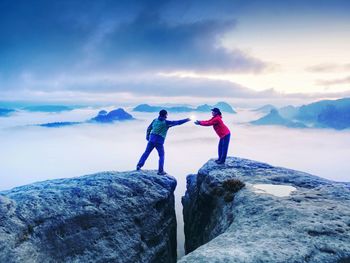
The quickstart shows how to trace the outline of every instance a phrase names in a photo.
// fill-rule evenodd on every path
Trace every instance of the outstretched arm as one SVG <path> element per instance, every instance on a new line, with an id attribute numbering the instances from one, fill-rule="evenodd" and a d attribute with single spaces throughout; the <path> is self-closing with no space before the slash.
<path id="1" fill-rule="evenodd" d="M 205 126 L 211 126 L 217 124 L 219 121 L 216 119 L 209 119 L 211 120 L 203 121 L 198 121 L 194 122 L 198 125 Z"/>
<path id="2" fill-rule="evenodd" d="M 187 118 L 185 119 L 173 121 L 168 121 L 167 119 L 166 123 L 168 127 L 171 127 L 183 124 L 191 120 L 190 118 Z"/>

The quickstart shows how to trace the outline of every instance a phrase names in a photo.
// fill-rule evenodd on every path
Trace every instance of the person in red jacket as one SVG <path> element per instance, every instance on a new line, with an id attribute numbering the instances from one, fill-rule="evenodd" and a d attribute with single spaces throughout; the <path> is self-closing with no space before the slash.
<path id="1" fill-rule="evenodd" d="M 213 126 L 214 129 L 217 134 L 220 138 L 219 144 L 218 147 L 218 158 L 215 162 L 218 164 L 224 164 L 227 156 L 228 148 L 230 140 L 230 131 L 227 126 L 223 123 L 222 116 L 220 109 L 216 108 L 212 108 L 214 109 L 211 109 L 213 117 L 209 120 L 205 121 L 198 121 L 200 120 L 195 121 L 196 126 L 197 125 L 206 126 Z"/>

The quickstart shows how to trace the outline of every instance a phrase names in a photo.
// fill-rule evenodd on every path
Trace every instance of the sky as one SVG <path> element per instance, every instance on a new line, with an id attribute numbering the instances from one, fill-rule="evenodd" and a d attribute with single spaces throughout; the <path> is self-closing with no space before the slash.
<path id="1" fill-rule="evenodd" d="M 345 0 L 300 0 L 272 1 L 244 0 L 193 1 L 157 0 L 143 1 L 139 0 L 119 1 L 106 0 L 96 1 L 72 0 L 53 1 L 35 0 L 0 0 L 0 100 L 55 101 L 78 102 L 151 102 L 155 103 L 174 102 L 194 103 L 217 100 L 238 101 L 312 101 L 324 98 L 338 98 L 350 96 L 350 2 Z"/>

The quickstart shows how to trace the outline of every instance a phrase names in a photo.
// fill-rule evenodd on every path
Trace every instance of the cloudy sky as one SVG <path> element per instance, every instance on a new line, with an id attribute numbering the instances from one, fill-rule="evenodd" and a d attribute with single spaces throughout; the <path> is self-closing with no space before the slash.
<path id="1" fill-rule="evenodd" d="M 120 1 L 104 0 L 96 1 L 74 0 L 51 1 L 41 0 L 0 0 L 0 100 L 75 101 L 125 101 L 194 102 L 212 99 L 264 99 L 303 98 L 311 100 L 318 98 L 338 98 L 350 95 L 350 2 L 346 0 L 303 0 L 270 1 L 246 0 L 188 1 L 154 0 L 146 1 L 136 0 Z"/>

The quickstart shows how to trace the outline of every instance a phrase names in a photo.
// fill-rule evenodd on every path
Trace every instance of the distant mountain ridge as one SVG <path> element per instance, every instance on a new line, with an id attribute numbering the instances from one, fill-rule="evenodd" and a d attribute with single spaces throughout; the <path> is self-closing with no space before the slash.
<path id="1" fill-rule="evenodd" d="M 50 123 L 38 124 L 37 126 L 52 128 L 56 128 L 75 125 L 86 123 L 112 123 L 116 121 L 119 121 L 134 120 L 133 116 L 125 111 L 124 109 L 120 108 L 108 112 L 104 110 L 99 111 L 98 115 L 84 122 L 71 122 L 67 121 L 61 122 L 54 122 Z"/>
<path id="2" fill-rule="evenodd" d="M 82 122 L 51 122 L 53 123 L 48 123 L 40 124 L 37 126 L 52 128 L 57 128 L 66 126 L 70 126 L 84 123 Z"/>
<path id="3" fill-rule="evenodd" d="M 4 108 L 0 108 L 0 117 L 6 117 L 10 115 L 12 113 L 16 111 L 12 109 L 10 109 Z"/>
<path id="4" fill-rule="evenodd" d="M 265 105 L 254 110 L 254 111 L 266 113 L 270 113 L 272 111 L 270 110 L 277 109 L 276 107 L 270 104 L 266 104 L 268 105 Z"/>
<path id="5" fill-rule="evenodd" d="M 278 111 L 282 117 L 289 119 L 295 119 L 296 114 L 297 116 L 298 111 L 298 107 L 292 106 L 293 105 L 289 105 L 278 109 Z"/>
<path id="6" fill-rule="evenodd" d="M 37 105 L 33 106 L 28 106 L 23 108 L 23 110 L 27 111 L 36 112 L 51 112 L 55 113 L 56 112 L 69 111 L 73 109 L 74 108 L 66 106 L 60 105 Z"/>
<path id="7" fill-rule="evenodd" d="M 329 127 L 340 130 L 345 129 L 350 127 L 350 98 L 345 98 L 337 100 L 325 100 L 301 106 L 297 112 L 296 119 L 303 121 L 308 122 L 312 124 L 316 127 Z"/>
<path id="8" fill-rule="evenodd" d="M 252 124 L 257 125 L 278 125 L 293 128 L 304 128 L 306 127 L 303 123 L 299 122 L 292 121 L 284 118 L 279 114 L 278 110 L 274 109 L 272 109 L 269 114 L 257 120 L 251 122 Z"/>
<path id="9" fill-rule="evenodd" d="M 350 98 L 343 98 L 336 100 L 324 100 L 301 106 L 301 107 L 288 106 L 271 112 L 265 116 L 250 123 L 257 125 L 280 125 L 290 127 L 300 127 L 323 128 L 331 128 L 339 130 L 350 128 Z"/>
<path id="10" fill-rule="evenodd" d="M 274 107 L 276 106 L 269 104 L 267 104 L 265 105 L 253 110 L 253 111 L 267 114 L 271 112 L 271 110 L 278 110 L 278 112 L 281 116 L 282 117 L 288 119 L 293 119 L 296 115 L 298 111 L 298 107 L 297 107 L 290 105 L 280 108 Z"/>
<path id="11" fill-rule="evenodd" d="M 141 104 L 137 106 L 133 109 L 133 111 L 140 112 L 158 112 L 163 109 L 164 109 L 170 112 L 174 112 L 178 113 L 185 112 L 192 112 L 196 111 L 201 112 L 206 112 L 210 111 L 214 107 L 218 108 L 223 112 L 231 113 L 235 114 L 236 112 L 228 103 L 224 102 L 219 102 L 214 105 L 207 105 L 209 104 L 200 105 L 196 108 L 192 108 L 187 106 L 178 106 L 168 107 L 156 106 L 152 106 L 148 104 Z"/>
<path id="12" fill-rule="evenodd" d="M 97 116 L 91 119 L 90 121 L 94 122 L 105 123 L 110 123 L 116 121 L 132 120 L 134 119 L 132 115 L 128 113 L 123 109 L 122 108 L 118 108 L 118 109 L 113 110 L 108 113 L 107 111 L 103 110 L 100 111 Z"/>

